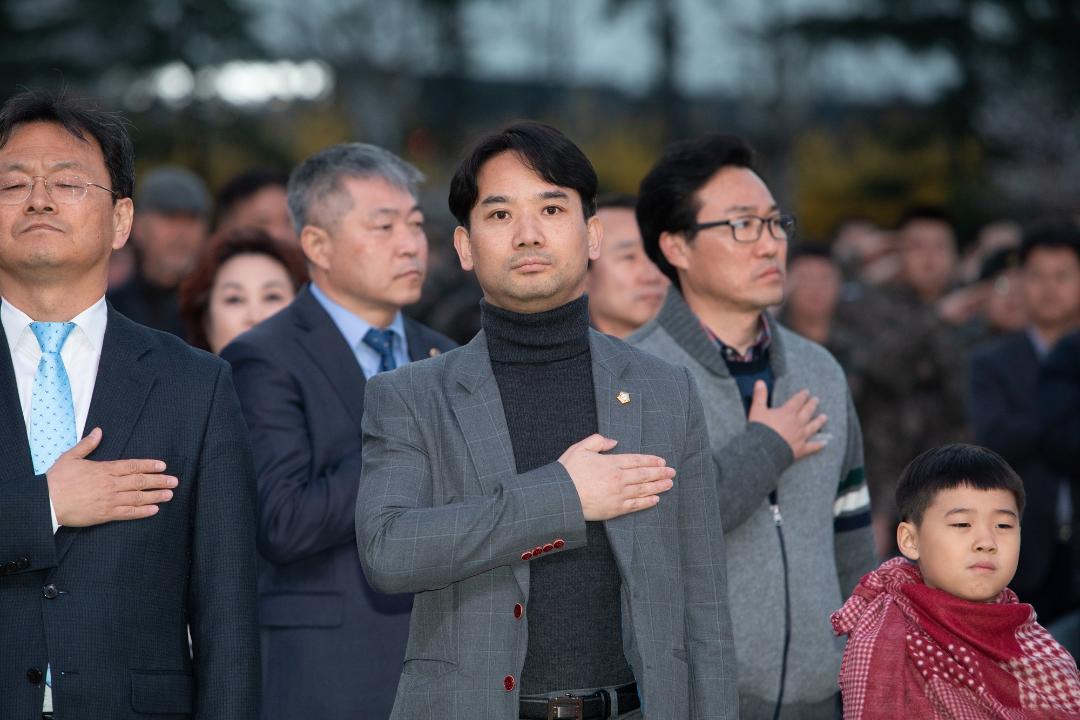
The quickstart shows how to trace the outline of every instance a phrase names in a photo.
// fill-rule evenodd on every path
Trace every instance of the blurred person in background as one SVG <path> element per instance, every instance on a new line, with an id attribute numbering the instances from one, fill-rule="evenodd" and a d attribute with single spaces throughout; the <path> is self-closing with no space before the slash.
<path id="1" fill-rule="evenodd" d="M 181 284 L 179 298 L 180 312 L 186 328 L 188 342 L 194 346 L 217 354 L 226 345 L 239 335 L 287 306 L 308 278 L 304 257 L 297 244 L 277 239 L 256 227 L 240 227 L 214 236 L 201 253 L 194 268 Z"/>
<path id="2" fill-rule="evenodd" d="M 1024 279 L 1023 288 L 1030 320 L 1026 328 L 995 339 L 975 352 L 971 359 L 969 405 L 976 442 L 1000 453 L 1023 477 L 1027 499 L 1018 571 L 1010 587 L 1035 607 L 1041 623 L 1048 625 L 1075 608 L 1079 586 L 1074 585 L 1073 566 L 1077 559 L 1072 547 L 1073 508 L 1069 476 L 1050 467 L 1044 454 L 1038 388 L 1039 366 L 1062 336 L 1080 325 L 1080 230 L 1068 223 L 1054 222 L 1033 226 L 1024 234 L 1020 254 Z M 1080 406 L 1073 406 L 1071 413 L 1080 413 Z"/>
<path id="3" fill-rule="evenodd" d="M 746 720 L 788 718 L 833 720 L 840 704 L 836 680 L 842 656 L 827 619 L 874 564 L 869 501 L 863 466 L 860 427 L 843 370 L 824 349 L 777 324 L 765 310 L 783 299 L 788 241 L 794 231 L 794 218 L 784 214 L 754 167 L 752 149 L 736 136 L 712 134 L 670 146 L 642 182 L 636 212 L 647 253 L 673 283 L 658 316 L 631 337 L 630 344 L 690 370 L 705 408 L 712 453 L 717 464 L 739 682 L 740 716 Z"/>
<path id="4" fill-rule="evenodd" d="M 420 172 L 390 152 L 371 145 L 352 143 L 332 146 L 306 159 L 293 171 L 289 183 L 289 207 L 312 278 L 288 307 L 227 344 L 220 355 L 231 363 L 253 446 L 259 492 L 259 604 L 263 658 L 263 720 L 293 720 L 300 718 L 383 720 L 390 715 L 405 653 L 412 596 L 385 595 L 374 590 L 365 577 L 357 556 L 354 516 L 362 466 L 362 420 L 366 382 L 375 375 L 452 348 L 453 342 L 403 315 L 400 308 L 419 300 L 427 266 L 427 241 L 418 196 Z"/>
<path id="5" fill-rule="evenodd" d="M 207 238 L 210 204 L 209 195 L 204 182 L 189 170 L 174 166 L 165 166 L 150 172 L 142 182 L 136 197 L 132 236 L 136 257 L 135 272 L 126 284 L 109 291 L 109 300 L 117 310 L 138 323 L 184 337 L 185 331 L 178 308 L 178 287 L 193 265 Z"/>
<path id="6" fill-rule="evenodd" d="M 983 273 L 983 269 L 992 256 L 1004 250 L 1018 250 L 1021 243 L 1021 226 L 1012 220 L 1001 219 L 984 224 L 978 232 L 975 239 L 964 252 L 957 268 L 957 279 L 963 283 L 975 282 Z"/>
<path id="7" fill-rule="evenodd" d="M 787 279 L 784 302 L 777 313 L 778 320 L 793 331 L 825 347 L 843 368 L 853 395 L 858 389 L 861 381 L 857 371 L 862 339 L 847 322 L 837 322 L 837 311 L 843 291 L 841 267 L 827 247 L 812 245 L 797 245 L 789 252 Z M 875 292 L 864 287 L 865 292 Z"/>
<path id="8" fill-rule="evenodd" d="M 235 176 L 222 185 L 215 198 L 215 233 L 223 233 L 238 227 L 256 227 L 283 241 L 299 242 L 289 215 L 286 188 L 289 176 L 286 172 L 257 168 L 245 171 Z"/>
<path id="9" fill-rule="evenodd" d="M 858 284 L 881 285 L 894 281 L 900 269 L 893 236 L 867 218 L 852 216 L 841 219 L 832 235 L 831 247 L 833 255 L 843 271 L 846 283 L 856 290 Z"/>
<path id="10" fill-rule="evenodd" d="M 867 476 L 870 488 L 878 555 L 886 557 L 895 553 L 895 529 L 898 522 L 895 505 L 895 483 L 908 462 L 928 447 L 962 441 L 968 437 L 965 403 L 965 356 L 954 329 L 940 318 L 936 304 L 949 287 L 956 259 L 955 235 L 947 215 L 941 209 L 918 207 L 906 212 L 898 225 L 897 240 L 902 271 L 897 281 L 853 301 L 844 301 L 838 309 L 836 322 L 859 338 L 850 356 L 851 371 L 858 379 L 852 390 L 863 426 Z"/>
<path id="11" fill-rule="evenodd" d="M 669 280 L 646 255 L 634 212 L 637 198 L 629 195 L 600 195 L 597 199 L 597 215 L 604 229 L 604 240 L 599 258 L 590 263 L 586 284 L 591 324 L 599 331 L 622 338 L 628 336 L 654 317 L 662 304 Z"/>

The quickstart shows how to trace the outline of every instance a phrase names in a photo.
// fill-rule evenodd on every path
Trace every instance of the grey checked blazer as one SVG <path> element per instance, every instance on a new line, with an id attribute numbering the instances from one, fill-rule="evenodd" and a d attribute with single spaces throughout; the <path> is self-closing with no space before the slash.
<path id="1" fill-rule="evenodd" d="M 462 348 L 376 376 L 367 383 L 363 424 L 363 471 L 356 515 L 359 554 L 369 581 L 383 592 L 416 592 L 407 651 L 392 717 L 396 720 L 472 719 L 507 720 L 518 717 L 518 680 L 528 646 L 526 616 L 514 617 L 517 603 L 528 611 L 530 558 L 537 553 L 574 549 L 585 544 L 586 527 L 576 489 L 559 462 L 517 474 L 497 381 L 492 372 L 484 333 Z M 599 432 L 619 441 L 613 452 L 658 454 L 677 470 L 674 486 L 655 507 L 604 523 L 621 577 L 624 650 L 636 677 L 646 719 L 737 718 L 736 670 L 725 580 L 725 553 L 716 484 L 702 408 L 689 373 L 616 340 L 590 330 Z M 625 390 L 629 403 L 616 399 Z M 587 581 L 576 591 L 588 592 Z"/>

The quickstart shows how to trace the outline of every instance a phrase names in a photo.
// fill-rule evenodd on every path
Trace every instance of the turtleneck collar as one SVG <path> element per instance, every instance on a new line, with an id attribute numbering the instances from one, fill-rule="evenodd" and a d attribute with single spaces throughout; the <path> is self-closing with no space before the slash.
<path id="1" fill-rule="evenodd" d="M 542 312 L 523 314 L 501 308 L 481 300 L 482 324 L 486 336 L 490 357 L 495 362 L 531 364 L 563 360 L 589 352 L 589 321 L 587 296 L 583 295 L 562 306 Z"/>

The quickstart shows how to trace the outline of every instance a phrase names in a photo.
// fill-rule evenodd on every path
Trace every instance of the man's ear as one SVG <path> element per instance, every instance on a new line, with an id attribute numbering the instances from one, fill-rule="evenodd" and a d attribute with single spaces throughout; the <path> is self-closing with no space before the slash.
<path id="1" fill-rule="evenodd" d="M 331 255 L 330 238 L 325 229 L 312 225 L 305 225 L 302 229 L 300 235 L 300 244 L 303 252 L 308 261 L 312 266 L 325 272 L 329 271 Z"/>
<path id="2" fill-rule="evenodd" d="M 908 522 L 902 522 L 898 525 L 896 538 L 898 548 L 905 557 L 912 561 L 918 561 L 920 556 L 918 537 L 918 528 L 914 523 Z"/>
<path id="3" fill-rule="evenodd" d="M 600 257 L 603 239 L 603 227 L 597 215 L 594 215 L 587 220 L 588 248 L 588 255 L 589 259 L 595 261 Z"/>
<path id="4" fill-rule="evenodd" d="M 454 231 L 454 246 L 459 258 L 459 262 L 462 269 L 466 271 L 470 271 L 474 269 L 471 247 L 471 239 L 468 230 L 463 226 L 458 225 Z"/>
<path id="5" fill-rule="evenodd" d="M 661 233 L 659 240 L 659 246 L 662 253 L 667 260 L 674 268 L 678 269 L 687 270 L 690 263 L 687 241 L 683 233 L 673 233 L 665 231 Z"/>
<path id="6" fill-rule="evenodd" d="M 129 198 L 119 198 L 114 204 L 114 235 L 111 246 L 113 250 L 119 250 L 126 244 L 131 233 L 134 220 L 133 201 Z"/>

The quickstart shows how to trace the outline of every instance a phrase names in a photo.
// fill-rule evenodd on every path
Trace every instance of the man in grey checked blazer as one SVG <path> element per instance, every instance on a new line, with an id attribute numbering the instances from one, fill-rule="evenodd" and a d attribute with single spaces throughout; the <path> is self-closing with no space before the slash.
<path id="1" fill-rule="evenodd" d="M 356 515 L 359 553 L 369 581 L 382 592 L 416 592 L 406 656 L 392 717 L 396 719 L 560 717 L 597 718 L 737 718 L 738 708 L 720 511 L 702 408 L 689 373 L 588 328 L 583 285 L 588 261 L 598 253 L 602 233 L 594 216 L 596 177 L 583 153 L 556 130 L 536 123 L 519 123 L 482 140 L 456 172 L 449 202 L 460 223 L 454 242 L 465 270 L 475 270 L 485 293 L 483 331 L 466 346 L 370 379 L 365 396 L 363 471 Z"/>

